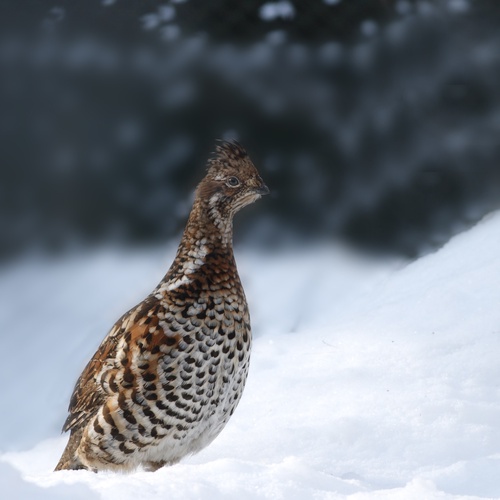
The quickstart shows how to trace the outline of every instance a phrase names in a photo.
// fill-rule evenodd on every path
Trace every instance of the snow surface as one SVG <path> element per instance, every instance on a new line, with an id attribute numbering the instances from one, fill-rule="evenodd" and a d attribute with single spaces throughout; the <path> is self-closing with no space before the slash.
<path id="1" fill-rule="evenodd" d="M 8 499 L 253 499 L 453 499 L 500 498 L 500 212 L 455 238 L 443 248 L 412 263 L 370 262 L 339 248 L 325 248 L 274 255 L 237 250 L 237 259 L 252 312 L 255 338 L 250 375 L 242 401 L 225 430 L 207 449 L 175 466 L 152 473 L 141 471 L 128 475 L 79 471 L 51 472 L 68 438 L 59 434 L 72 387 L 83 366 L 115 319 L 152 289 L 167 268 L 176 248 L 121 253 L 111 250 L 54 260 L 27 258 L 0 270 L 0 324 L 3 354 L 0 372 L 3 382 L 0 421 L 0 497 Z"/>

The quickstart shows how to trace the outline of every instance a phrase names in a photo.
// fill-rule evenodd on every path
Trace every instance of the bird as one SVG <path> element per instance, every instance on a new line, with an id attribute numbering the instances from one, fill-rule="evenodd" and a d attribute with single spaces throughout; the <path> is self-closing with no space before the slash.
<path id="1" fill-rule="evenodd" d="M 139 468 L 150 471 L 178 463 L 182 458 L 200 451 L 212 442 L 223 429 L 240 401 L 248 374 L 252 339 L 249 310 L 234 258 L 233 245 L 233 217 L 241 209 L 270 192 L 245 149 L 237 141 L 220 141 L 208 161 L 206 174 L 197 187 L 192 208 L 173 263 L 164 277 L 150 295 L 123 315 L 113 326 L 77 380 L 70 402 L 63 432 L 70 431 L 69 441 L 55 470 L 77 470 L 130 472 Z"/>

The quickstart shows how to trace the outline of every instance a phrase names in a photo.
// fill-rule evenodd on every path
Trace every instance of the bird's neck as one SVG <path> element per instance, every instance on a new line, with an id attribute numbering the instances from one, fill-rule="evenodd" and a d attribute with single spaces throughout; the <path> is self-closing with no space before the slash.
<path id="1" fill-rule="evenodd" d="M 222 218 L 218 211 L 202 200 L 196 199 L 192 209 L 173 263 L 165 278 L 170 281 L 175 281 L 194 273 L 209 262 L 210 258 L 216 256 L 234 262 L 232 239 L 232 216 Z"/>
<path id="2" fill-rule="evenodd" d="M 232 253 L 233 225 L 233 214 L 223 215 L 217 205 L 212 205 L 209 200 L 205 200 L 198 198 L 194 202 L 180 245 L 179 250 L 184 248 L 188 250 L 192 246 L 207 246 L 211 251 L 215 250 Z"/>

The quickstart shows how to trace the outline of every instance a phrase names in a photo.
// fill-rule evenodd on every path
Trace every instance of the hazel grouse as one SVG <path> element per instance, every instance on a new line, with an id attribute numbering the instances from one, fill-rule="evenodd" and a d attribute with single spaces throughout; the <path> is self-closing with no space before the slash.
<path id="1" fill-rule="evenodd" d="M 76 469 L 130 471 L 139 466 L 151 471 L 177 462 L 187 455 L 198 452 L 212 442 L 225 426 L 240 400 L 248 373 L 251 343 L 250 319 L 247 304 L 234 259 L 232 244 L 232 227 L 234 214 L 269 191 L 241 144 L 234 141 L 219 143 L 214 156 L 209 161 L 206 176 L 198 186 L 193 206 L 174 261 L 166 275 L 151 294 L 117 321 L 79 377 L 70 401 L 69 414 L 62 431 L 71 431 L 70 439 L 55 470 Z"/>

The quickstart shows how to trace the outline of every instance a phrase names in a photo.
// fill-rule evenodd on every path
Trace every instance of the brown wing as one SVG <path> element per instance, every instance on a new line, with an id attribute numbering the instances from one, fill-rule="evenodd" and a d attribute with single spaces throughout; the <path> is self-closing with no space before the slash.
<path id="1" fill-rule="evenodd" d="M 105 400 L 106 395 L 97 377 L 106 362 L 115 358 L 118 343 L 123 334 L 123 330 L 121 326 L 126 318 L 131 314 L 129 310 L 115 325 L 103 341 L 94 355 L 83 371 L 78 379 L 71 397 L 68 410 L 69 414 L 63 426 L 63 432 L 70 430 L 76 430 L 84 426 L 95 413 Z"/>
<path id="2" fill-rule="evenodd" d="M 120 341 L 128 332 L 136 331 L 138 326 L 135 322 L 145 316 L 157 300 L 150 295 L 142 302 L 128 311 L 116 322 L 91 359 L 76 382 L 69 404 L 69 414 L 63 427 L 63 432 L 80 429 L 94 416 L 105 401 L 107 394 L 102 384 L 100 375 L 105 364 L 109 364 L 111 368 L 117 356 L 117 348 Z"/>
<path id="3" fill-rule="evenodd" d="M 82 373 L 77 382 L 69 406 L 69 415 L 63 427 L 63 432 L 70 430 L 74 431 L 84 427 L 106 402 L 109 395 L 118 392 L 133 383 L 135 377 L 130 370 L 132 354 L 139 352 L 141 357 L 148 360 L 147 366 L 149 370 L 156 370 L 158 357 L 175 347 L 180 341 L 180 335 L 173 331 L 167 336 L 159 323 L 159 311 L 165 312 L 165 306 L 155 296 L 151 295 L 144 301 L 121 317 L 116 323 Z"/>

